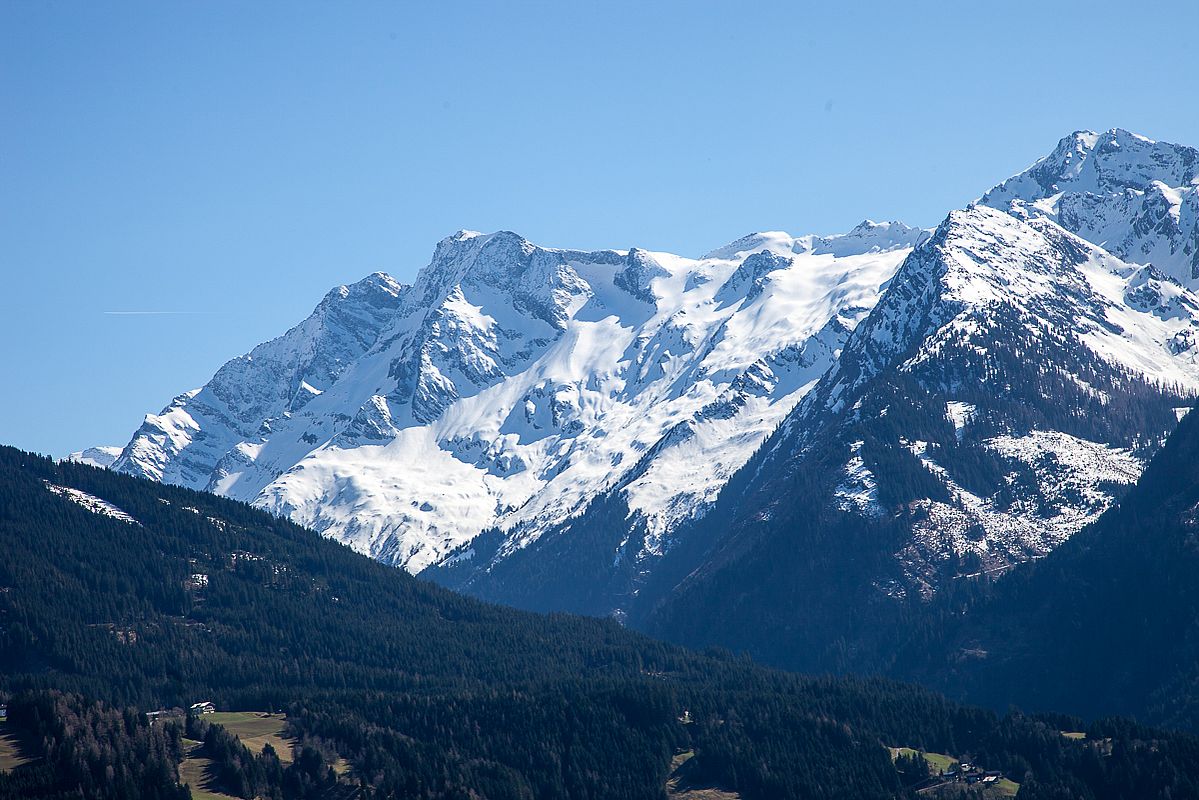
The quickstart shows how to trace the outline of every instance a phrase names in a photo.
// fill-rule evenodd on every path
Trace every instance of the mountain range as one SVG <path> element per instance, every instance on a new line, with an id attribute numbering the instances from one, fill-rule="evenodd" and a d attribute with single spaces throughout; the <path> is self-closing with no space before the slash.
<path id="1" fill-rule="evenodd" d="M 1118 800 L 1196 795 L 1199 747 L 1188 731 L 1199 731 L 1197 534 L 1199 418 L 1189 413 L 1199 394 L 1199 151 L 1117 130 L 1068 135 L 1050 154 L 928 229 L 866 221 L 841 236 L 753 233 L 697 259 L 637 249 L 584 251 L 540 247 L 511 232 L 453 234 L 409 286 L 379 272 L 328 293 L 300 325 L 224 365 L 209 382 L 147 418 L 125 447 L 87 447 L 58 462 L 0 446 L 0 703 L 5 706 L 0 797 L 185 797 L 196 788 L 244 797 L 912 797 L 975 792 L 972 796 Z M 267 747 L 236 738 L 252 721 L 279 727 Z M 211 722 L 182 710 L 201 698 L 233 711 Z M 805 678 L 792 671 L 881 675 Z"/>
<path id="2" fill-rule="evenodd" d="M 1137 480 L 1199 390 L 1199 150 L 1117 131 L 1068 135 L 1045 157 L 929 230 L 867 221 L 842 236 L 754 233 L 697 259 L 634 249 L 587 252 L 539 247 L 512 233 L 460 232 L 443 240 L 411 286 L 379 273 L 330 292 L 302 324 L 222 367 L 210 381 L 147 418 L 110 467 L 118 471 L 233 497 L 304 524 L 373 557 L 478 596 L 526 607 L 611 615 L 669 639 L 745 649 L 776 664 L 809 668 L 877 665 L 878 647 L 860 638 L 971 577 L 996 576 L 1053 551 L 1113 506 Z"/>
<path id="3" fill-rule="evenodd" d="M 202 389 L 181 395 L 162 413 L 149 416 L 112 467 L 120 471 L 239 498 L 304 523 L 389 563 L 419 572 L 491 527 L 503 528 L 516 549 L 585 508 L 594 496 L 620 485 L 648 533 L 647 552 L 661 552 L 677 524 L 698 514 L 833 361 L 849 333 L 877 301 L 880 288 L 925 233 L 902 225 L 865 222 L 844 236 L 795 238 L 779 232 L 750 236 L 698 260 L 638 250 L 582 252 L 540 248 L 512 233 L 459 233 L 439 243 L 430 265 L 407 287 L 380 273 L 330 293 L 307 320 L 278 339 L 228 363 Z"/>

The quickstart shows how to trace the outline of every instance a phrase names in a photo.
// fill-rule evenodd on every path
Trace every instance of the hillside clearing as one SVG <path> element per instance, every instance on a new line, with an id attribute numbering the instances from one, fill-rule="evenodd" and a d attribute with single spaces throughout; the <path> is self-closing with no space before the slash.
<path id="1" fill-rule="evenodd" d="M 211 772 L 212 760 L 203 755 L 203 746 L 200 742 L 185 738 L 183 742 L 185 749 L 185 756 L 179 767 L 179 780 L 181 784 L 186 784 L 190 787 L 192 800 L 238 800 L 230 795 L 218 792 L 209 788 L 213 779 Z"/>
<path id="2" fill-rule="evenodd" d="M 693 787 L 686 785 L 680 770 L 694 755 L 693 751 L 689 750 L 676 754 L 671 760 L 671 772 L 666 785 L 666 796 L 672 800 L 741 800 L 740 794 L 709 787 Z"/>
<path id="3" fill-rule="evenodd" d="M 217 712 L 204 715 L 204 719 L 210 723 L 220 725 L 231 733 L 235 734 L 248 749 L 258 755 L 266 744 L 270 744 L 278 756 L 281 763 L 285 766 L 291 763 L 293 758 L 291 741 L 284 736 L 286 721 L 286 715 L 264 712 Z"/>
<path id="4" fill-rule="evenodd" d="M 27 742 L 20 729 L 8 722 L 0 722 L 0 771 L 9 771 L 33 761 L 31 743 Z"/>
<path id="5" fill-rule="evenodd" d="M 947 771 L 959 763 L 957 759 L 945 754 L 926 752 L 922 754 L 933 775 Z M 901 756 L 910 756 L 921 752 L 908 747 L 891 747 L 890 750 L 892 761 Z"/>

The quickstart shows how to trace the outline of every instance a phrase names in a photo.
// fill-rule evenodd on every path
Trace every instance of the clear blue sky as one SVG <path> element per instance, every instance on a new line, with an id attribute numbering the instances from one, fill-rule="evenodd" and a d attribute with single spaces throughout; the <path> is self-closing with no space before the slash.
<path id="1" fill-rule="evenodd" d="M 329 288 L 380 269 L 411 280 L 438 239 L 460 228 L 514 230 L 541 244 L 585 248 L 638 246 L 697 255 L 752 230 L 837 233 L 866 217 L 929 225 L 1051 149 L 1060 137 L 1076 129 L 1124 127 L 1161 139 L 1199 145 L 1199 69 L 1194 58 L 1199 5 L 1189 0 L 1132 5 L 1126 2 L 546 3 L 59 2 L 3 0 L 0 20 L 0 441 L 56 455 L 91 444 L 124 444 L 144 413 L 159 410 L 175 393 L 201 385 L 221 363 L 298 322 Z M 112 315 L 111 311 L 172 311 L 180 314 Z"/>

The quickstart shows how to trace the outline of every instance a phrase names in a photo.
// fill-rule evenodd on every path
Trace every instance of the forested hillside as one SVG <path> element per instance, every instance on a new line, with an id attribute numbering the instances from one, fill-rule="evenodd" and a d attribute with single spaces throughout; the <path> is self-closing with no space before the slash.
<path id="1" fill-rule="evenodd" d="M 1113 740 L 1108 747 L 1062 737 L 1060 719 L 1008 716 L 960 706 L 926 690 L 882 680 L 806 678 L 768 670 L 719 652 L 700 655 L 624 630 L 612 622 L 559 615 L 542 616 L 491 606 L 436 588 L 278 518 L 220 498 L 3 448 L 0 459 L 0 680 L 14 723 L 32 734 L 39 760 L 0 777 L 0 797 L 176 797 L 181 736 L 200 738 L 231 787 L 244 797 L 319 797 L 347 788 L 369 796 L 443 798 L 663 798 L 673 755 L 691 750 L 687 781 L 739 792 L 744 798 L 886 798 L 906 795 L 910 788 L 892 764 L 887 745 L 966 755 L 1021 782 L 1021 797 L 1139 798 L 1195 795 L 1199 773 L 1199 748 L 1192 739 L 1108 722 L 1091 726 L 1093 741 Z M 211 699 L 221 708 L 286 710 L 297 752 L 286 767 L 274 752 L 252 753 L 219 730 L 148 721 L 138 711 L 185 705 Z M 349 765 L 341 778 L 329 770 L 335 761 Z"/>
<path id="2" fill-rule="evenodd" d="M 1199 418 L 1192 413 L 1184 419 L 1132 491 L 1113 510 L 1043 560 L 1019 570 L 977 593 L 964 593 L 957 600 L 938 604 L 939 620 L 905 650 L 895 671 L 939 685 L 977 702 L 1068 709 L 1084 714 L 1124 713 L 1171 726 L 1199 729 L 1199 456 Z"/>

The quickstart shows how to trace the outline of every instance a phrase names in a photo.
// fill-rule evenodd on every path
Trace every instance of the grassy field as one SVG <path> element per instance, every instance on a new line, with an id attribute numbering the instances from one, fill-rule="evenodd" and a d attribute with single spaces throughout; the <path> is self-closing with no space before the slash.
<path id="1" fill-rule="evenodd" d="M 209 789 L 211 760 L 201 755 L 202 747 L 201 743 L 188 739 L 183 739 L 186 755 L 179 767 L 179 778 L 181 783 L 190 785 L 192 800 L 238 800 L 232 796 Z"/>
<path id="2" fill-rule="evenodd" d="M 1066 738 L 1071 739 L 1078 740 L 1082 740 L 1087 738 L 1085 732 L 1077 732 L 1061 731 L 1061 735 Z"/>
<path id="3" fill-rule="evenodd" d="M 925 760 L 928 764 L 933 775 L 946 771 L 958 764 L 958 760 L 948 755 L 937 753 L 926 753 L 923 754 Z M 901 755 L 908 756 L 916 754 L 918 751 L 911 748 L 903 747 L 898 748 L 890 748 L 891 756 L 893 761 Z"/>
<path id="4" fill-rule="evenodd" d="M 216 712 L 202 717 L 208 722 L 219 725 L 237 736 L 252 753 L 259 754 L 267 743 L 271 744 L 282 763 L 286 765 L 292 763 L 292 749 L 290 741 L 283 737 L 286 720 L 285 715 L 262 712 Z M 187 754 L 180 765 L 180 782 L 190 784 L 193 800 L 237 800 L 231 796 L 215 790 L 211 784 L 211 760 L 202 754 L 202 745 L 196 741 L 184 739 Z"/>
<path id="5" fill-rule="evenodd" d="M 1007 778 L 1001 778 L 995 785 L 993 789 L 996 796 L 1001 797 L 1012 797 L 1016 796 L 1020 788 L 1019 784 Z"/>
<path id="6" fill-rule="evenodd" d="M 33 761 L 31 743 L 25 741 L 21 731 L 14 726 L 7 722 L 0 722 L 0 771 L 8 771 Z"/>
<path id="7" fill-rule="evenodd" d="M 689 750 L 675 755 L 672 759 L 671 766 L 671 774 L 665 787 L 667 796 L 670 800 L 740 800 L 739 794 L 712 788 L 700 788 L 681 785 L 680 768 L 694 756 L 694 752 Z"/>
<path id="8" fill-rule="evenodd" d="M 268 742 L 273 747 L 284 767 L 293 762 L 292 741 L 284 736 L 286 715 L 263 712 L 216 712 L 202 717 L 208 722 L 219 725 L 237 736 L 250 751 L 257 755 Z M 208 789 L 209 779 L 208 769 L 210 761 L 201 754 L 196 742 L 184 739 L 189 746 L 189 753 L 180 767 L 181 781 L 191 785 L 194 800 L 225 800 L 231 796 Z M 349 772 L 350 766 L 344 759 L 338 758 L 332 766 L 339 777 Z"/>
<path id="9" fill-rule="evenodd" d="M 223 726 L 228 731 L 238 736 L 241 741 L 252 753 L 260 754 L 265 744 L 271 744 L 280 760 L 286 766 L 293 761 L 291 742 L 283 736 L 286 720 L 285 715 L 260 712 L 218 712 L 204 715 L 205 721 Z"/>
<path id="10" fill-rule="evenodd" d="M 937 753 L 925 753 L 924 757 L 930 768 L 934 773 L 946 771 L 958 764 L 958 760 L 948 755 Z"/>

